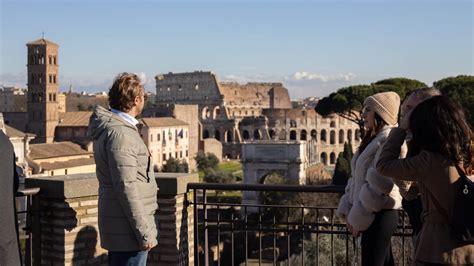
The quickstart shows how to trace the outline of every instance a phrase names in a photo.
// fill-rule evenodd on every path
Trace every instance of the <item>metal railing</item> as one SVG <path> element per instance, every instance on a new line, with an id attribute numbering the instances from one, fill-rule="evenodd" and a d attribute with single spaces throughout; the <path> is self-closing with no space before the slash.
<path id="1" fill-rule="evenodd" d="M 23 232 L 20 235 L 20 239 L 26 241 L 25 246 L 24 254 L 22 254 L 23 260 L 25 266 L 36 265 L 41 265 L 41 236 L 40 212 L 39 199 L 35 196 L 40 192 L 40 188 L 29 188 L 25 189 L 22 189 L 15 193 L 15 197 L 18 198 L 26 197 L 26 210 L 21 211 L 17 211 L 17 216 L 22 214 L 26 214 L 26 220 L 25 227 L 19 229 Z"/>
<path id="2" fill-rule="evenodd" d="M 337 218 L 335 214 L 339 197 L 344 191 L 344 187 L 336 186 L 264 185 L 192 183 L 188 185 L 188 191 L 193 191 L 193 199 L 187 203 L 192 205 L 194 210 L 194 255 L 195 265 L 310 265 L 349 265 L 360 260 L 357 241 L 347 230 L 344 222 Z M 266 202 L 258 204 L 213 202 L 209 201 L 210 192 L 222 192 L 224 191 L 240 191 L 244 193 L 260 192 L 260 198 L 267 193 L 286 193 L 298 197 L 299 201 L 289 201 L 281 203 L 271 203 Z M 392 246 L 397 265 L 405 265 L 410 263 L 411 257 L 411 229 L 404 211 L 400 211 L 400 220 L 399 225 L 392 239 Z"/>

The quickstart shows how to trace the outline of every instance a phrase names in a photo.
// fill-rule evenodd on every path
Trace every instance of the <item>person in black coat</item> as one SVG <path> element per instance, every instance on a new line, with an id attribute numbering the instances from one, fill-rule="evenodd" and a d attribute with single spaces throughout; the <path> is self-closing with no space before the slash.
<path id="1" fill-rule="evenodd" d="M 19 183 L 18 175 L 16 172 L 14 151 L 13 146 L 4 132 L 0 128 L 0 208 L 0 265 L 21 265 L 21 259 L 18 236 L 18 229 L 15 206 L 15 193 L 18 189 Z"/>

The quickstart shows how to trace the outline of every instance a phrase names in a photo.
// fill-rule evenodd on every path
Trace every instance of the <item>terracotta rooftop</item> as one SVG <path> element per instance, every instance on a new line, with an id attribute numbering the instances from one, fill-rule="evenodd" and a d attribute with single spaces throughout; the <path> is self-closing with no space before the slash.
<path id="1" fill-rule="evenodd" d="M 146 126 L 151 127 L 161 127 L 180 126 L 185 126 L 189 125 L 185 122 L 171 117 L 161 117 L 157 118 L 155 117 L 153 118 L 142 118 L 141 120 Z"/>
<path id="2" fill-rule="evenodd" d="M 50 163 L 40 163 L 41 167 L 45 170 L 52 170 L 63 169 L 67 168 L 74 167 L 89 165 L 95 165 L 95 161 L 94 158 L 81 158 L 79 159 L 75 159 L 66 161 Z"/>
<path id="3" fill-rule="evenodd" d="M 92 114 L 92 112 L 66 112 L 64 113 L 59 113 L 59 120 L 58 127 L 87 127 L 89 124 L 89 119 Z"/>
<path id="4" fill-rule="evenodd" d="M 34 134 L 26 133 L 23 132 L 8 125 L 5 125 L 6 133 L 6 135 L 10 138 L 24 138 L 25 136 L 34 137 L 36 136 Z"/>
<path id="5" fill-rule="evenodd" d="M 59 45 L 51 41 L 47 40 L 43 38 L 39 39 L 38 39 L 27 43 L 27 46 L 32 45 L 48 45 L 59 46 Z"/>
<path id="6" fill-rule="evenodd" d="M 57 157 L 64 157 L 78 155 L 92 154 L 92 152 L 82 149 L 80 145 L 72 142 L 56 142 L 58 143 L 44 144 L 30 144 L 30 152 L 28 156 L 29 158 L 34 160 L 37 159 L 43 159 Z"/>

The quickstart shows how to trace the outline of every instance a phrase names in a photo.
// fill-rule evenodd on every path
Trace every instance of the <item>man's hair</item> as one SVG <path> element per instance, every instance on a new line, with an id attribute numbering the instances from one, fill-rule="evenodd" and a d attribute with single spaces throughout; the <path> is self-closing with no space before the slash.
<path id="1" fill-rule="evenodd" d="M 424 88 L 419 88 L 414 90 L 410 92 L 406 95 L 405 99 L 408 99 L 409 96 L 413 95 L 415 96 L 422 101 L 426 100 L 435 96 L 439 96 L 442 95 L 441 91 L 436 88 L 432 87 L 422 87 Z"/>
<path id="2" fill-rule="evenodd" d="M 136 74 L 124 72 L 117 75 L 117 76 L 114 80 L 113 84 L 108 93 L 109 99 L 109 106 L 114 109 L 124 112 L 128 112 L 134 105 L 135 98 L 143 94 L 143 87 L 140 78 Z"/>

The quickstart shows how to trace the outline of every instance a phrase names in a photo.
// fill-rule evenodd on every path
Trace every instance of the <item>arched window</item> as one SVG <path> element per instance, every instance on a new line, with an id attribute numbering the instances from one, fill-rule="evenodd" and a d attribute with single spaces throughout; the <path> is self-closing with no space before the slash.
<path id="1" fill-rule="evenodd" d="M 262 135 L 259 129 L 255 129 L 254 132 L 254 139 L 258 140 L 262 139 Z"/>
<path id="2" fill-rule="evenodd" d="M 356 129 L 355 132 L 355 136 L 354 137 L 357 143 L 358 142 L 360 141 L 360 133 L 359 129 Z"/>
<path id="3" fill-rule="evenodd" d="M 324 129 L 320 131 L 322 132 L 321 133 L 320 138 L 321 142 L 326 143 L 327 141 L 327 134 L 325 129 Z"/>
<path id="4" fill-rule="evenodd" d="M 297 134 L 296 130 L 291 130 L 290 133 L 290 140 L 296 140 L 297 138 Z"/>
<path id="5" fill-rule="evenodd" d="M 353 138 L 352 140 L 352 131 L 350 128 L 347 132 L 347 140 L 350 142 L 352 142 Z"/>
<path id="6" fill-rule="evenodd" d="M 204 130 L 203 135 L 203 139 L 209 138 L 209 131 L 208 130 Z"/>
<path id="7" fill-rule="evenodd" d="M 232 132 L 229 130 L 228 129 L 225 133 L 225 142 L 230 142 L 234 141 L 232 139 Z"/>
<path id="8" fill-rule="evenodd" d="M 339 142 L 340 144 L 344 143 L 344 130 L 340 129 L 342 130 L 339 130 Z"/>
<path id="9" fill-rule="evenodd" d="M 270 139 L 274 139 L 275 135 L 275 130 L 271 129 L 269 131 L 269 135 Z"/>
<path id="10" fill-rule="evenodd" d="M 307 134 L 306 130 L 302 129 L 304 130 L 301 130 L 300 136 L 300 140 L 307 140 Z"/>
<path id="11" fill-rule="evenodd" d="M 243 135 L 243 139 L 246 140 L 248 140 L 250 138 L 248 130 L 243 130 L 243 134 L 241 135 Z"/>
<path id="12" fill-rule="evenodd" d="M 215 139 L 220 141 L 221 137 L 220 135 L 220 131 L 219 130 L 215 130 L 214 135 L 214 137 Z"/>
<path id="13" fill-rule="evenodd" d="M 330 164 L 335 164 L 336 160 L 336 156 L 334 152 L 331 152 L 330 157 Z"/>
<path id="14" fill-rule="evenodd" d="M 220 107 L 218 106 L 216 106 L 213 111 L 213 119 L 217 119 L 219 117 L 220 113 Z"/>
<path id="15" fill-rule="evenodd" d="M 327 155 L 324 151 L 323 154 L 322 152 L 320 156 L 321 160 L 321 163 L 325 164 L 323 165 L 328 165 Z"/>
<path id="16" fill-rule="evenodd" d="M 316 129 L 312 129 L 310 135 L 311 133 L 311 139 L 315 141 L 317 141 L 317 133 Z"/>
<path id="17" fill-rule="evenodd" d="M 336 136 L 335 136 L 336 134 L 334 130 L 331 130 L 330 135 L 330 144 L 335 144 L 336 140 Z"/>

